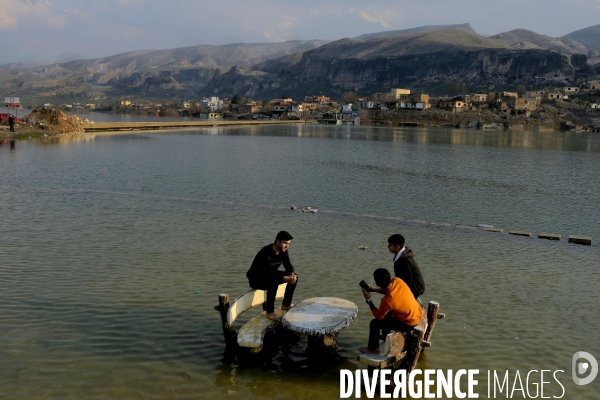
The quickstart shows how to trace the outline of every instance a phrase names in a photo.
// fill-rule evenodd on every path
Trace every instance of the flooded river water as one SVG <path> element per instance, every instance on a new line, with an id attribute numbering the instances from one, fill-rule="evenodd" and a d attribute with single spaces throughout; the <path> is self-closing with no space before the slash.
<path id="1" fill-rule="evenodd" d="M 511 385 L 515 371 L 555 370 L 568 399 L 597 399 L 600 379 L 586 386 L 576 386 L 571 377 L 572 354 L 585 350 L 600 359 L 599 283 L 600 279 L 600 135 L 594 134 L 429 130 L 307 125 L 291 126 L 205 129 L 128 134 L 90 134 L 51 141 L 17 142 L 15 148 L 0 146 L 0 399 L 133 399 L 260 398 L 339 399 L 339 369 L 358 369 L 358 348 L 366 345 L 371 315 L 357 284 L 362 279 L 372 282 L 373 269 L 393 266 L 386 240 L 392 233 L 403 233 L 421 268 L 427 285 L 422 301 L 437 300 L 448 317 L 437 324 L 432 347 L 425 350 L 418 367 L 441 369 L 480 369 L 480 397 L 487 398 L 487 370 L 510 371 Z M 278 230 L 287 230 L 294 236 L 289 256 L 301 279 L 294 300 L 329 295 L 356 302 L 359 317 L 339 334 L 341 361 L 330 368 L 315 370 L 298 360 L 278 354 L 268 363 L 247 369 L 223 359 L 224 344 L 218 312 L 213 309 L 221 292 L 235 296 L 248 289 L 245 274 L 257 250 L 273 240 Z M 567 244 L 567 235 L 592 236 L 593 246 Z M 482 224 L 505 228 L 502 234 L 458 226 Z M 561 389 L 550 375 L 544 396 L 560 396 Z M 536 239 L 538 232 L 563 234 L 559 243 Z M 290 206 L 318 208 L 316 215 L 290 212 Z M 511 229 L 532 231 L 534 239 L 507 235 Z"/>

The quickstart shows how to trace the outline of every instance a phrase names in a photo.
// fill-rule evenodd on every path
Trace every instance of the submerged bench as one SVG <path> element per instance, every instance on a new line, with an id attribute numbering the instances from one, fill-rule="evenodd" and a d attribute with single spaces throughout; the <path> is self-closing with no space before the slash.
<path id="1" fill-rule="evenodd" d="M 424 311 L 422 318 L 417 326 L 411 331 L 407 333 L 399 332 L 390 333 L 386 336 L 385 340 L 380 346 L 380 354 L 360 354 L 358 361 L 364 363 L 370 368 L 379 369 L 394 368 L 405 369 L 408 373 L 415 368 L 422 349 L 426 347 L 431 347 L 431 337 L 437 320 L 445 317 L 445 314 L 439 313 L 440 304 L 431 300 L 426 314 Z"/>
<path id="2" fill-rule="evenodd" d="M 223 332 L 227 349 L 249 348 L 253 353 L 257 353 L 261 351 L 266 333 L 272 328 L 279 324 L 279 322 L 269 320 L 266 316 L 266 310 L 262 312 L 248 321 L 236 332 L 234 326 L 235 320 L 244 312 L 256 306 L 263 305 L 266 301 L 266 290 L 251 289 L 236 298 L 230 302 L 228 294 L 219 294 L 219 305 L 214 308 L 220 312 Z M 284 295 L 287 283 L 282 283 L 278 288 L 276 295 L 276 299 L 282 299 Z M 287 312 L 277 308 L 274 313 L 280 318 Z"/>

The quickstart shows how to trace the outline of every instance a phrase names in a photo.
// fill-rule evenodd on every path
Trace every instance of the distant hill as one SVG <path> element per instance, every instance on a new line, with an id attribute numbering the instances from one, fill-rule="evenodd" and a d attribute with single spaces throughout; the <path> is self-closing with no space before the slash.
<path id="1" fill-rule="evenodd" d="M 70 77 L 82 83 L 86 82 L 100 84 L 104 84 L 114 80 L 130 76 L 134 73 L 153 71 L 164 71 L 188 69 L 216 69 L 221 68 L 228 69 L 236 65 L 243 67 L 249 67 L 257 63 L 273 58 L 277 58 L 297 52 L 301 52 L 313 49 L 328 42 L 320 40 L 302 41 L 297 40 L 280 43 L 261 43 L 251 44 L 243 43 L 214 46 L 205 45 L 163 50 L 143 50 L 124 53 L 98 59 L 84 60 L 77 60 L 64 63 L 46 64 L 41 67 L 12 64 L 5 66 L 11 72 L 29 72 L 34 75 L 53 79 Z"/>
<path id="2" fill-rule="evenodd" d="M 441 87 L 451 81 L 461 81 L 484 90 L 498 86 L 504 87 L 543 82 L 571 83 L 579 72 L 583 75 L 591 72 L 585 55 L 556 52 L 540 48 L 515 48 L 500 40 L 484 37 L 463 29 L 450 29 L 442 31 L 431 31 L 362 40 L 348 38 L 329 43 L 313 50 L 306 51 L 297 62 L 289 56 L 272 60 L 257 65 L 253 68 L 269 75 L 271 81 L 277 81 L 277 90 L 294 96 L 309 87 L 343 91 L 354 90 L 360 93 L 370 93 L 392 87 L 404 87 L 416 90 L 430 90 L 421 88 Z M 248 74 L 240 71 L 219 80 L 219 88 L 237 84 L 240 88 L 248 87 L 254 93 L 270 91 L 264 75 L 251 81 Z"/>
<path id="3" fill-rule="evenodd" d="M 414 54 L 422 54 L 449 51 L 465 51 L 481 49 L 493 49 L 506 48 L 507 46 L 497 41 L 480 36 L 473 32 L 462 29 L 451 29 L 442 31 L 431 31 L 362 40 L 356 39 L 344 39 L 330 43 L 309 52 L 312 59 L 323 58 L 356 58 L 365 59 L 383 57 L 390 57 Z"/>
<path id="4" fill-rule="evenodd" d="M 452 29 L 462 29 L 476 33 L 472 27 L 469 23 L 464 24 L 446 25 L 436 25 L 422 26 L 408 29 L 400 30 L 394 30 L 374 33 L 364 34 L 354 38 L 358 40 L 364 40 L 377 38 L 391 36 L 395 36 L 399 35 L 424 32 L 445 30 Z"/>
<path id="5" fill-rule="evenodd" d="M 490 37 L 504 44 L 509 47 L 517 49 L 543 49 L 555 51 L 563 53 L 580 54 L 587 54 L 588 50 L 585 46 L 573 40 L 568 40 L 564 41 L 558 38 L 553 38 L 545 35 L 541 35 L 529 30 L 521 29 L 516 29 L 511 31 L 498 34 Z"/>
<path id="6" fill-rule="evenodd" d="M 561 38 L 563 40 L 567 38 L 575 41 L 582 44 L 589 50 L 597 52 L 600 52 L 600 25 L 596 25 L 583 29 L 573 32 Z"/>

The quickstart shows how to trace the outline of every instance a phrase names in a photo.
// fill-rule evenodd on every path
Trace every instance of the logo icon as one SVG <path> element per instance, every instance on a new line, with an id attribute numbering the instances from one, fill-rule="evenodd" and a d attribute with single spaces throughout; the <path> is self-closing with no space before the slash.
<path id="1" fill-rule="evenodd" d="M 596 359 L 589 353 L 583 351 L 579 351 L 573 355 L 572 362 L 572 376 L 573 380 L 576 385 L 586 385 L 592 382 L 596 377 L 598 373 L 598 363 Z M 588 376 L 584 378 L 580 378 L 579 376 L 584 375 L 588 370 L 590 371 Z M 583 359 L 587 361 L 579 361 Z"/>

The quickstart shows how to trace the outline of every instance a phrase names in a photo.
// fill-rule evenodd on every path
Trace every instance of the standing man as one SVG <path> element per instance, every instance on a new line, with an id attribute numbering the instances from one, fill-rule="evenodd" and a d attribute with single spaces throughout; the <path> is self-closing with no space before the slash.
<path id="1" fill-rule="evenodd" d="M 10 129 L 10 132 L 15 132 L 14 128 L 14 124 L 15 118 L 11 113 L 8 118 L 9 125 Z"/>
<path id="2" fill-rule="evenodd" d="M 405 247 L 405 240 L 403 236 L 399 234 L 394 234 L 388 238 L 388 250 L 394 254 L 393 262 L 394 264 L 394 272 L 396 277 L 402 279 L 408 286 L 416 299 L 425 292 L 425 283 L 419 267 L 414 258 L 414 253 L 409 249 Z"/>
<path id="3" fill-rule="evenodd" d="M 420 321 L 423 315 L 423 308 L 416 300 L 408 286 L 404 281 L 398 278 L 392 278 L 387 269 L 379 268 L 373 274 L 375 282 L 379 288 L 381 288 L 384 295 L 378 308 L 374 305 L 370 294 L 362 288 L 363 295 L 375 319 L 370 322 L 370 329 L 368 343 L 368 347 L 360 350 L 362 353 L 373 354 L 379 354 L 379 350 L 380 330 L 386 336 L 390 330 L 405 332 L 411 331 Z"/>
<path id="4" fill-rule="evenodd" d="M 399 234 L 394 234 L 388 238 L 388 250 L 394 255 L 393 260 L 394 272 L 396 277 L 402 279 L 408 286 L 416 299 L 425 292 L 425 283 L 419 267 L 417 263 L 414 259 L 414 253 L 409 249 L 405 247 L 405 240 L 403 236 Z M 369 291 L 374 292 L 383 293 L 383 290 L 380 288 L 369 286 Z"/>
<path id="5" fill-rule="evenodd" d="M 249 281 L 250 287 L 254 289 L 267 290 L 266 309 L 266 315 L 268 319 L 275 321 L 279 321 L 279 317 L 274 313 L 274 304 L 278 287 L 282 282 L 287 284 L 281 309 L 286 310 L 290 309 L 293 295 L 296 285 L 298 277 L 295 273 L 287 251 L 293 238 L 287 231 L 280 231 L 277 235 L 274 243 L 264 247 L 257 253 L 251 266 L 246 275 Z M 279 271 L 278 267 L 283 264 L 285 271 Z"/>

